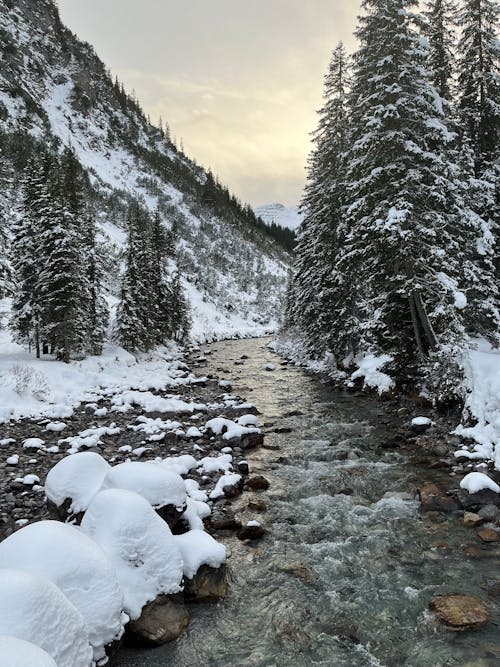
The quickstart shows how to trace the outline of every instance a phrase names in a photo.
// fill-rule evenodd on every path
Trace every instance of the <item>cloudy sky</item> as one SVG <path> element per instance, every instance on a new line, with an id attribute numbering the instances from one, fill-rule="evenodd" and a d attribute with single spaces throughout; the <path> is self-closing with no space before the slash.
<path id="1" fill-rule="evenodd" d="M 200 163 L 210 167 L 238 196 L 254 205 L 275 202 L 291 205 L 298 202 L 305 178 L 305 165 L 310 146 L 309 135 L 316 123 L 315 111 L 321 104 L 322 81 L 332 49 L 341 38 L 350 50 L 354 47 L 353 33 L 360 4 L 357 0 L 58 0 L 63 21 L 83 39 L 94 45 L 98 54 L 130 91 L 134 89 L 144 108 L 155 121 L 161 116 L 169 122 L 174 136 L 183 141 L 186 152 Z"/>

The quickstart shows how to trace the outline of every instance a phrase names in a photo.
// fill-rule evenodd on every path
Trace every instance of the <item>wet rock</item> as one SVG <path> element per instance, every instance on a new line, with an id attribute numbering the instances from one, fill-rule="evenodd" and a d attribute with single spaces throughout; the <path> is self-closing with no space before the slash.
<path id="1" fill-rule="evenodd" d="M 288 434 L 293 432 L 293 429 L 290 427 L 278 427 L 274 429 L 274 432 L 278 434 Z"/>
<path id="2" fill-rule="evenodd" d="M 262 448 L 266 450 L 273 451 L 279 451 L 280 449 L 281 448 L 277 445 L 274 445 L 266 443 L 263 443 Z"/>
<path id="3" fill-rule="evenodd" d="M 240 474 L 245 475 L 245 476 L 249 474 L 249 466 L 247 462 L 246 461 L 243 461 L 239 462 L 237 467 Z"/>
<path id="4" fill-rule="evenodd" d="M 221 516 L 213 517 L 210 524 L 213 530 L 217 531 L 222 530 L 239 530 L 242 526 L 241 521 L 232 513 L 228 513 Z"/>
<path id="5" fill-rule="evenodd" d="M 500 507 L 500 494 L 497 493 L 489 489 L 485 489 L 477 493 L 471 494 L 466 489 L 459 489 L 454 494 L 457 500 L 463 508 L 465 510 L 479 513 L 484 506 L 491 505 L 498 507 Z"/>
<path id="6" fill-rule="evenodd" d="M 65 499 L 63 503 L 58 506 L 54 502 L 47 498 L 46 503 L 49 515 L 53 519 L 64 522 L 70 522 L 79 526 L 84 515 L 84 512 L 73 514 L 70 510 L 73 500 L 69 498 Z"/>
<path id="7" fill-rule="evenodd" d="M 480 598 L 470 595 L 452 594 L 439 596 L 433 599 L 430 603 L 430 608 L 436 615 L 438 619 L 450 629 L 456 631 L 462 631 L 476 629 L 480 628 L 487 624 L 490 618 L 490 613 L 486 605 Z"/>
<path id="8" fill-rule="evenodd" d="M 266 512 L 267 510 L 267 506 L 263 501 L 257 500 L 250 500 L 248 504 L 248 508 L 253 511 L 260 512 Z"/>
<path id="9" fill-rule="evenodd" d="M 252 449 L 262 445 L 264 441 L 264 435 L 261 433 L 249 433 L 251 434 L 244 435 L 241 439 L 240 446 L 245 450 Z"/>
<path id="10" fill-rule="evenodd" d="M 171 530 L 174 531 L 181 518 L 183 514 L 186 509 L 186 505 L 181 511 L 172 505 L 166 505 L 159 508 L 155 508 L 156 512 L 168 525 Z"/>
<path id="11" fill-rule="evenodd" d="M 500 533 L 494 529 L 485 527 L 477 531 L 477 535 L 481 542 L 487 543 L 491 543 L 500 542 Z"/>
<path id="12" fill-rule="evenodd" d="M 485 519 L 478 514 L 470 512 L 465 512 L 463 518 L 463 522 L 465 526 L 470 527 L 475 527 L 480 525 L 484 523 Z"/>
<path id="13" fill-rule="evenodd" d="M 269 481 L 264 477 L 260 475 L 256 475 L 258 476 L 253 476 L 249 478 L 246 482 L 246 488 L 254 490 L 265 490 L 269 489 L 270 485 Z"/>
<path id="14" fill-rule="evenodd" d="M 207 602 L 214 602 L 223 598 L 227 595 L 228 587 L 227 569 L 225 564 L 218 568 L 214 568 L 207 565 L 202 565 L 196 573 L 193 579 L 185 579 L 185 585 L 184 594 L 186 599 L 190 601 Z"/>
<path id="15" fill-rule="evenodd" d="M 224 496 L 227 498 L 235 498 L 241 495 L 242 493 L 242 488 L 240 484 L 234 484 L 236 485 L 232 485 L 224 486 L 222 490 L 223 490 Z"/>
<path id="16" fill-rule="evenodd" d="M 285 418 L 292 417 L 303 416 L 304 413 L 302 411 L 298 410 L 294 410 L 289 412 L 284 415 Z"/>
<path id="17" fill-rule="evenodd" d="M 178 639 L 186 629 L 189 623 L 189 618 L 182 595 L 178 594 L 174 596 L 161 595 L 143 608 L 140 618 L 129 623 L 127 627 L 127 638 L 137 644 L 149 646 L 159 646 Z"/>
<path id="18" fill-rule="evenodd" d="M 434 511 L 443 512 L 453 512 L 459 509 L 457 502 L 452 498 L 448 496 L 442 491 L 432 482 L 426 483 L 418 489 L 419 498 L 421 503 L 421 510 L 424 512 Z"/>
<path id="19" fill-rule="evenodd" d="M 487 580 L 485 588 L 488 594 L 492 597 L 500 597 L 500 580 L 496 579 L 498 580 Z"/>
<path id="20" fill-rule="evenodd" d="M 299 579 L 305 582 L 310 582 L 312 579 L 311 574 L 304 563 L 300 561 L 288 563 L 278 568 L 280 572 L 286 573 Z"/>
<path id="21" fill-rule="evenodd" d="M 255 522 L 250 525 L 243 526 L 237 533 L 237 538 L 242 541 L 260 539 L 265 535 L 266 531 L 261 525 Z"/>
<path id="22" fill-rule="evenodd" d="M 416 418 L 411 422 L 410 428 L 411 432 L 417 435 L 422 435 L 428 431 L 433 425 L 433 423 L 431 419 L 423 417 Z"/>
<path id="23" fill-rule="evenodd" d="M 499 508 L 494 505 L 489 504 L 483 507 L 478 511 L 478 515 L 486 522 L 493 522 L 497 520 L 500 516 L 500 512 Z"/>

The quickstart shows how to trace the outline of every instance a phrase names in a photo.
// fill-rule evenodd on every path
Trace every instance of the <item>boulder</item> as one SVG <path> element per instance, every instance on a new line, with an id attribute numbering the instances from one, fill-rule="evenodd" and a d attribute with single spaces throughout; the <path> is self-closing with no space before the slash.
<path id="1" fill-rule="evenodd" d="M 253 540 L 261 538 L 265 535 L 265 529 L 261 525 L 256 522 L 250 522 L 245 526 L 244 526 L 239 530 L 237 534 L 237 538 L 242 541 L 249 540 Z"/>
<path id="2" fill-rule="evenodd" d="M 488 543 L 500 542 L 500 532 L 488 527 L 484 527 L 477 531 L 477 535 L 481 542 Z"/>
<path id="3" fill-rule="evenodd" d="M 436 614 L 437 618 L 451 630 L 458 631 L 472 630 L 480 628 L 487 624 L 490 618 L 490 613 L 486 605 L 480 598 L 471 595 L 455 594 L 439 596 L 430 601 L 430 609 Z"/>
<path id="4" fill-rule="evenodd" d="M 139 618 L 129 623 L 127 627 L 127 639 L 133 643 L 145 646 L 159 646 L 178 639 L 186 629 L 189 623 L 189 616 L 185 607 L 182 593 L 173 595 L 160 595 L 153 601 L 145 605 Z"/>
<path id="5" fill-rule="evenodd" d="M 463 518 L 463 522 L 465 526 L 470 527 L 476 527 L 484 523 L 485 519 L 478 514 L 469 512 L 465 512 Z"/>
<path id="6" fill-rule="evenodd" d="M 225 564 L 217 568 L 206 565 L 202 565 L 198 570 L 192 579 L 186 578 L 185 581 L 184 595 L 187 600 L 201 602 L 214 602 L 224 598 L 227 594 L 228 587 L 227 568 Z"/>
<path id="7" fill-rule="evenodd" d="M 253 490 L 265 490 L 269 489 L 270 485 L 269 481 L 261 475 L 257 475 L 249 478 L 246 482 L 246 487 Z"/>
<path id="8" fill-rule="evenodd" d="M 459 509 L 457 502 L 452 498 L 448 496 L 442 491 L 433 482 L 428 482 L 418 489 L 418 492 L 421 504 L 421 510 L 424 512 L 436 511 L 441 512 L 453 512 Z"/>
<path id="9" fill-rule="evenodd" d="M 487 488 L 476 493 L 470 493 L 464 489 L 460 489 L 454 494 L 458 502 L 464 510 L 479 513 L 482 507 L 492 505 L 500 508 L 500 494 Z"/>

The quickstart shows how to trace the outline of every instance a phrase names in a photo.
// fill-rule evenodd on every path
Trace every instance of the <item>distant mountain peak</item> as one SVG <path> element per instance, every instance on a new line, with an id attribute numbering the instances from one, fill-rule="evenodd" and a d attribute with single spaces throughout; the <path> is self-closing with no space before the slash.
<path id="1" fill-rule="evenodd" d="M 254 209 L 256 215 L 269 224 L 273 223 L 292 230 L 296 230 L 302 222 L 303 216 L 299 213 L 298 206 L 287 207 L 281 203 L 266 204 L 268 205 L 259 206 Z"/>

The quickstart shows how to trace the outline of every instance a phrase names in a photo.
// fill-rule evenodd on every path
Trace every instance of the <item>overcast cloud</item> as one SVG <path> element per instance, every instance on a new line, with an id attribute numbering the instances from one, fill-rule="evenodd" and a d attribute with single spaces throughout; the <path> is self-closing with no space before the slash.
<path id="1" fill-rule="evenodd" d="M 254 205 L 278 201 L 287 204 L 297 204 L 303 187 L 310 134 L 316 125 L 315 111 L 321 103 L 322 82 L 332 49 L 341 38 L 351 50 L 354 44 L 352 35 L 361 3 L 357 0 L 58 0 L 63 21 L 83 39 L 93 44 L 98 54 L 130 91 L 133 87 L 145 110 L 156 120 L 160 115 L 167 119 L 175 136 L 183 141 L 186 152 L 202 164 L 210 167 L 238 196 Z"/>

